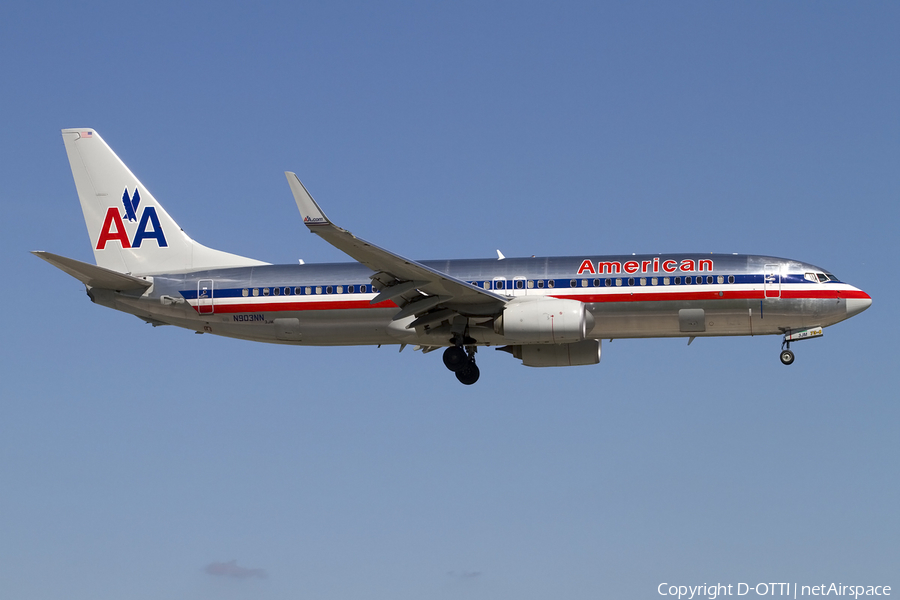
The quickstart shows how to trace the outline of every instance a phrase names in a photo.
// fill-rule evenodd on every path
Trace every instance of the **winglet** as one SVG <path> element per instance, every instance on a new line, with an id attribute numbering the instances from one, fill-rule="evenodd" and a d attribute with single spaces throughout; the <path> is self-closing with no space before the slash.
<path id="1" fill-rule="evenodd" d="M 296 203 L 304 223 L 308 226 L 321 225 L 330 225 L 331 223 L 313 199 L 295 173 L 291 172 L 285 172 L 289 184 Z"/>

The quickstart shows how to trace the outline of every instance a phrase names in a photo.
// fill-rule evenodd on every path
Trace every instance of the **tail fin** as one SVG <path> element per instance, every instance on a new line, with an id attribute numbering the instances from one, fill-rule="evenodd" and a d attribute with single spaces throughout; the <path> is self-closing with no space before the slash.
<path id="1" fill-rule="evenodd" d="M 180 272 L 199 269 L 262 265 L 267 263 L 208 248 L 194 241 L 182 231 L 178 225 L 93 129 L 63 129 L 62 134 L 97 265 L 117 272 L 147 274 Z"/>

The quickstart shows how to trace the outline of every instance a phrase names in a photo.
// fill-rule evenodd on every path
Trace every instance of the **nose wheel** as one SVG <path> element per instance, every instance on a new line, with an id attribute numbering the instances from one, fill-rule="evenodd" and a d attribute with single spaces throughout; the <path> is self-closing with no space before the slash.
<path id="1" fill-rule="evenodd" d="M 795 357 L 793 352 L 790 349 L 790 339 L 791 331 L 787 330 L 784 335 L 780 357 L 782 364 L 787 365 L 791 365 L 794 361 Z"/>
<path id="2" fill-rule="evenodd" d="M 783 349 L 780 354 L 780 358 L 781 362 L 785 365 L 789 365 L 793 363 L 795 358 L 794 353 L 789 349 Z"/>

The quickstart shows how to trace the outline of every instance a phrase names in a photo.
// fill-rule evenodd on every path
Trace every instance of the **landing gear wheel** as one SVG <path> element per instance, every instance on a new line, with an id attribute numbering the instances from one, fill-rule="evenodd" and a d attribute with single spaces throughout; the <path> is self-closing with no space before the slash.
<path id="1" fill-rule="evenodd" d="M 465 385 L 473 385 L 479 378 L 480 372 L 474 360 L 468 360 L 460 369 L 458 369 L 455 373 L 458 380 Z"/>
<path id="2" fill-rule="evenodd" d="M 465 367 L 469 359 L 464 349 L 458 346 L 450 346 L 444 352 L 443 357 L 443 361 L 446 367 L 451 371 L 456 372 Z"/>
<path id="3" fill-rule="evenodd" d="M 785 365 L 789 365 L 793 363 L 795 358 L 794 354 L 791 350 L 787 349 L 781 352 L 780 357 L 781 362 Z"/>

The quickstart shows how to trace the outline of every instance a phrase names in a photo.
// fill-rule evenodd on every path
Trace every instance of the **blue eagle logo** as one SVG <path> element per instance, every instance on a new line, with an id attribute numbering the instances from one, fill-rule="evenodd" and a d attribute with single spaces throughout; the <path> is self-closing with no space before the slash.
<path id="1" fill-rule="evenodd" d="M 126 187 L 122 197 L 125 209 L 125 218 L 131 222 L 137 221 L 137 215 L 136 217 L 137 210 L 140 200 L 138 189 L 136 187 L 134 194 L 130 197 Z"/>

